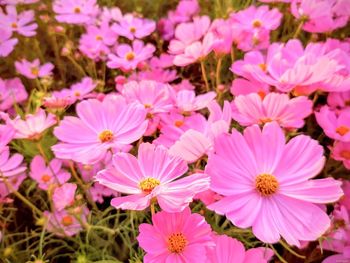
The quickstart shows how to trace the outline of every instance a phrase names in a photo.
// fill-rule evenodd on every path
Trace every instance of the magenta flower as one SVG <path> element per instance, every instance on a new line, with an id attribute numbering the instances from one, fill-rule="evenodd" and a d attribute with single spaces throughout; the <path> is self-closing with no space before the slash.
<path id="1" fill-rule="evenodd" d="M 9 177 L 16 176 L 21 174 L 27 169 L 25 165 L 23 163 L 23 156 L 20 154 L 16 153 L 10 156 L 10 150 L 8 146 L 5 146 L 0 149 L 0 182 L 1 180 L 2 182 L 1 177 Z"/>
<path id="2" fill-rule="evenodd" d="M 276 243 L 282 237 L 291 245 L 300 246 L 300 241 L 313 241 L 322 235 L 330 225 L 330 220 L 328 216 L 317 204 L 323 204 L 335 202 L 343 195 L 340 182 L 330 178 L 312 180 L 323 168 L 325 160 L 322 147 L 315 140 L 303 135 L 296 136 L 286 143 L 283 131 L 276 122 L 265 124 L 262 132 L 257 124 L 246 128 L 243 135 L 234 129 L 231 135 L 226 134 L 219 136 L 215 143 L 215 153 L 209 156 L 206 172 L 211 176 L 211 189 L 224 196 L 221 200 L 207 207 L 220 214 L 224 214 L 233 224 L 241 228 L 252 227 L 253 232 L 256 237 L 266 243 Z"/>
<path id="3" fill-rule="evenodd" d="M 200 110 L 206 108 L 209 104 L 211 102 L 215 99 L 217 93 L 213 92 L 207 92 L 207 93 L 196 96 L 195 92 L 191 90 L 180 90 L 176 95 L 175 102 L 176 106 L 179 110 L 180 112 L 186 114 L 184 115 L 188 115 L 195 111 Z"/>
<path id="4" fill-rule="evenodd" d="M 107 62 L 107 66 L 111 68 L 120 68 L 126 70 L 136 69 L 139 63 L 151 58 L 156 48 L 151 44 L 144 45 L 142 41 L 138 40 L 134 40 L 131 46 L 124 44 L 119 45 L 115 48 L 116 54 L 108 54 L 109 61 Z"/>
<path id="5" fill-rule="evenodd" d="M 348 169 L 350 170 L 350 141 L 348 142 L 336 141 L 331 149 L 332 150 L 331 154 L 333 159 L 340 161 L 342 161 L 344 166 Z"/>
<path id="6" fill-rule="evenodd" d="M 288 128 L 301 128 L 304 124 L 304 119 L 312 113 L 313 102 L 306 97 L 302 96 L 290 99 L 288 95 L 276 93 L 268 93 L 263 99 L 256 93 L 252 93 L 248 95 L 240 95 L 235 98 L 232 104 L 233 118 L 235 120 L 244 126 L 249 126 L 255 124 L 263 124 L 274 121 L 278 122 L 281 127 Z"/>
<path id="7" fill-rule="evenodd" d="M 65 183 L 69 180 L 71 175 L 66 171 L 62 169 L 62 161 L 58 159 L 53 159 L 46 165 L 44 158 L 40 155 L 36 155 L 32 160 L 30 166 L 30 177 L 37 182 L 40 189 L 47 190 L 51 187 L 57 185 L 61 185 Z"/>
<path id="8" fill-rule="evenodd" d="M 310 32 L 317 33 L 330 32 L 347 24 L 349 17 L 349 11 L 348 2 L 345 0 L 331 0 L 333 1 L 325 0 L 292 0 L 291 3 L 291 14 L 298 19 L 306 21 L 303 26 L 303 30 Z"/>
<path id="9" fill-rule="evenodd" d="M 99 27 L 91 25 L 86 27 L 87 32 L 80 37 L 79 44 L 79 48 L 81 52 L 90 58 L 96 60 L 100 59 L 104 59 L 110 51 L 109 47 L 115 44 L 117 39 L 117 35 L 110 27 L 108 23 L 102 23 Z"/>
<path id="10" fill-rule="evenodd" d="M 53 203 L 56 210 L 56 211 L 60 211 L 66 208 L 67 207 L 72 206 L 73 203 L 74 205 L 74 200 L 75 194 L 77 187 L 77 185 L 72 183 L 64 183 L 63 185 L 56 188 L 54 190 L 52 197 Z"/>
<path id="11" fill-rule="evenodd" d="M 0 28 L 13 32 L 16 32 L 24 36 L 30 37 L 36 35 L 35 29 L 36 30 L 38 26 L 35 22 L 35 15 L 33 10 L 25 11 L 21 13 L 17 14 L 16 6 L 11 5 L 7 5 L 6 10 L 7 14 L 6 14 L 1 11 L 0 12 Z"/>
<path id="12" fill-rule="evenodd" d="M 123 36 L 131 40 L 135 40 L 133 39 L 136 38 L 140 39 L 145 37 L 149 35 L 155 30 L 156 26 L 155 22 L 151 20 L 147 19 L 144 19 L 136 17 L 131 14 L 126 14 L 120 21 L 112 26 L 112 28 L 118 35 Z"/>
<path id="13" fill-rule="evenodd" d="M 22 139 L 39 139 L 44 131 L 49 128 L 56 124 L 57 122 L 56 116 L 50 113 L 46 114 L 43 109 L 39 109 L 35 114 L 27 114 L 24 120 L 19 116 L 12 120 L 8 120 L 9 124 L 13 126 L 16 131 L 15 138 Z"/>
<path id="14" fill-rule="evenodd" d="M 263 99 L 269 91 L 269 85 L 252 80 L 254 81 L 252 81 L 241 78 L 237 78 L 232 81 L 232 85 L 230 89 L 231 92 L 234 96 L 251 94 L 252 93 L 256 93 Z"/>
<path id="15" fill-rule="evenodd" d="M 17 175 L 7 178 L 7 182 L 11 184 L 13 188 L 14 189 L 9 189 L 7 185 L 4 182 L 0 181 L 0 202 L 1 204 L 5 203 L 9 203 L 13 202 L 13 199 L 9 198 L 8 195 L 10 195 L 14 190 L 17 191 L 22 183 L 26 178 L 26 176 L 24 172 Z"/>
<path id="16" fill-rule="evenodd" d="M 95 0 L 55 0 L 53 4 L 53 10 L 56 14 L 56 20 L 63 23 L 78 24 L 89 24 L 94 21 L 99 12 L 99 8 Z"/>
<path id="17" fill-rule="evenodd" d="M 207 248 L 214 246 L 211 235 L 211 230 L 210 226 L 200 214 L 192 214 L 188 207 L 181 212 L 177 213 L 168 213 L 164 211 L 157 213 L 152 216 L 153 225 L 144 223 L 139 226 L 139 231 L 140 233 L 137 239 L 141 248 L 143 248 L 146 252 L 143 263 L 153 263 L 157 262 L 161 263 L 166 262 L 170 263 L 189 262 L 206 262 L 207 258 L 206 251 Z"/>
<path id="18" fill-rule="evenodd" d="M 11 126 L 13 125 L 6 124 L 4 125 L 0 124 L 0 149 L 1 149 L 7 145 L 14 137 L 15 133 L 15 129 Z"/>
<path id="19" fill-rule="evenodd" d="M 15 103 L 19 104 L 25 101 L 28 97 L 26 90 L 21 81 L 19 78 L 15 78 L 11 79 L 3 80 L 0 77 L 0 95 L 1 93 L 0 102 L 0 110 L 4 111 L 7 110 L 12 107 Z"/>
<path id="20" fill-rule="evenodd" d="M 323 106 L 320 111 L 315 113 L 316 118 L 317 122 L 322 128 L 327 136 L 335 140 L 346 142 L 350 142 L 350 109 L 341 110 L 338 114 L 334 111 L 330 110 L 329 106 Z"/>
<path id="21" fill-rule="evenodd" d="M 17 61 L 16 60 L 15 65 L 17 72 L 21 74 L 30 79 L 35 79 L 48 76 L 52 74 L 52 69 L 53 71 L 54 65 L 51 63 L 46 63 L 42 65 L 40 65 L 40 63 L 39 59 L 35 59 L 35 60 L 31 62 L 24 59 L 20 60 L 22 61 Z"/>
<path id="22" fill-rule="evenodd" d="M 208 258 L 206 263 L 268 263 L 274 253 L 271 249 L 261 247 L 255 248 L 250 249 L 246 251 L 244 245 L 238 240 L 225 235 L 213 235 L 213 240 L 215 243 L 215 247 L 211 247 L 207 249 L 207 254 Z"/>
<path id="23" fill-rule="evenodd" d="M 124 100 L 118 97 L 117 99 L 107 98 L 101 102 L 95 99 L 91 99 L 81 102 L 76 106 L 76 110 L 78 117 L 67 116 L 61 121 L 59 126 L 54 129 L 54 134 L 61 142 L 52 147 L 56 157 L 64 159 L 69 159 L 86 164 L 93 163 L 103 159 L 108 150 L 113 148 L 120 149 L 124 146 L 138 140 L 143 134 L 147 127 L 146 112 L 142 106 L 134 104 L 126 104 Z"/>
<path id="24" fill-rule="evenodd" d="M 128 153 L 118 153 L 113 156 L 112 166 L 98 173 L 96 179 L 99 183 L 119 192 L 124 193 L 129 195 L 112 199 L 111 205 L 117 208 L 135 210 L 142 210 L 146 208 L 150 205 L 151 201 L 156 199 L 162 209 L 168 212 L 178 212 L 183 210 L 192 200 L 196 193 L 207 190 L 209 185 L 209 179 L 207 175 L 203 174 L 194 174 L 178 179 L 188 171 L 187 163 L 180 158 L 171 156 L 163 146 L 157 146 L 147 143 L 142 143 L 138 149 L 138 158 Z"/>
<path id="25" fill-rule="evenodd" d="M 350 89 L 349 91 L 339 92 L 330 92 L 327 97 L 327 104 L 333 109 L 340 108 L 344 108 L 350 106 Z"/>
<path id="26" fill-rule="evenodd" d="M 18 42 L 18 39 L 16 38 L 10 38 L 12 37 L 12 33 L 11 31 L 6 29 L 0 28 L 0 57 L 7 57 L 14 49 L 14 48 Z"/>

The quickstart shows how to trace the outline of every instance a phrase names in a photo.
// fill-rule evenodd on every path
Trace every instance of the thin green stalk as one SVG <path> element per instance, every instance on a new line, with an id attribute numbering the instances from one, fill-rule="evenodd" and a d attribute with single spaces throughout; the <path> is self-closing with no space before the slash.
<path id="1" fill-rule="evenodd" d="M 205 82 L 206 90 L 206 92 L 209 92 L 210 90 L 208 81 L 205 68 L 204 61 L 202 60 L 200 61 L 201 67 L 202 75 Z"/>
<path id="2" fill-rule="evenodd" d="M 305 21 L 304 19 L 301 19 L 295 32 L 293 36 L 293 38 L 297 38 L 301 31 Z"/>
<path id="3" fill-rule="evenodd" d="M 277 251 L 273 246 L 274 245 L 269 244 L 268 246 L 274 251 L 274 253 L 277 257 L 282 263 L 288 263 Z"/>
<path id="4" fill-rule="evenodd" d="M 221 55 L 218 59 L 216 70 L 216 86 L 218 87 L 221 83 L 221 75 L 220 77 L 222 63 L 222 59 Z"/>

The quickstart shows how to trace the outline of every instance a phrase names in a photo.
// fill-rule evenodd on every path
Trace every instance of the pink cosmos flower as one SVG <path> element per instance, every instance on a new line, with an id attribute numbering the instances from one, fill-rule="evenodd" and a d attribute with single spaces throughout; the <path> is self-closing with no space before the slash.
<path id="1" fill-rule="evenodd" d="M 16 153 L 10 156 L 10 150 L 8 146 L 5 146 L 0 149 L 0 182 L 1 180 L 2 182 L 1 177 L 11 177 L 16 176 L 21 174 L 26 170 L 26 166 L 23 163 L 23 157 L 20 153 Z"/>
<path id="2" fill-rule="evenodd" d="M 215 42 L 214 34 L 210 33 L 207 33 L 204 37 L 202 42 L 200 41 L 196 41 L 184 48 L 183 54 L 177 54 L 174 59 L 173 63 L 177 66 L 186 66 L 201 60 L 205 58 L 213 49 Z"/>
<path id="3" fill-rule="evenodd" d="M 237 78 L 232 81 L 232 84 L 230 89 L 231 93 L 235 96 L 242 95 L 246 95 L 252 93 L 256 93 L 263 99 L 269 91 L 269 85 L 262 83 L 254 81 L 247 80 L 242 78 Z"/>
<path id="4" fill-rule="evenodd" d="M 13 191 L 13 190 L 17 191 L 22 183 L 26 178 L 26 176 L 24 172 L 17 175 L 12 176 L 8 178 L 7 179 L 8 183 L 10 183 L 11 184 L 13 189 L 9 189 L 5 183 L 1 181 L 0 182 L 0 202 L 1 204 L 6 203 L 10 203 L 14 200 L 8 197 Z"/>
<path id="5" fill-rule="evenodd" d="M 206 252 L 206 248 L 214 246 L 211 235 L 211 230 L 210 226 L 200 214 L 192 214 L 188 207 L 181 212 L 177 213 L 168 213 L 164 211 L 157 213 L 152 216 L 153 225 L 144 223 L 139 226 L 139 231 L 140 233 L 137 239 L 141 248 L 143 248 L 146 252 L 144 259 L 144 263 L 159 263 L 198 262 L 206 262 L 207 258 Z"/>
<path id="6" fill-rule="evenodd" d="M 110 98 L 105 98 L 102 102 L 95 99 L 86 100 L 77 104 L 76 109 L 78 117 L 67 116 L 61 121 L 59 126 L 54 129 L 54 134 L 61 142 L 52 147 L 56 157 L 64 159 L 69 159 L 86 164 L 97 162 L 103 158 L 109 149 L 116 148 L 120 150 L 122 147 L 139 139 L 143 134 L 147 127 L 146 112 L 143 106 L 135 104 L 127 104 L 122 98 L 118 97 L 114 99 Z"/>
<path id="7" fill-rule="evenodd" d="M 18 42 L 18 39 L 16 38 L 10 38 L 12 37 L 12 33 L 11 31 L 6 29 L 0 28 L 0 57 L 7 57 L 14 49 L 14 48 Z"/>
<path id="8" fill-rule="evenodd" d="M 62 237 L 67 236 L 73 236 L 80 232 L 83 229 L 81 224 L 76 217 L 80 218 L 81 222 L 85 224 L 87 220 L 87 216 L 89 212 L 86 207 L 75 207 L 72 211 L 62 210 L 51 213 L 45 210 L 44 215 L 47 221 L 47 227 L 46 225 L 48 231 L 54 233 L 58 236 Z"/>
<path id="9" fill-rule="evenodd" d="M 35 180 L 38 184 L 39 189 L 48 190 L 50 186 L 61 185 L 65 183 L 69 180 L 71 175 L 66 171 L 62 169 L 62 161 L 58 159 L 53 159 L 46 165 L 44 158 L 40 155 L 36 155 L 32 160 L 30 166 L 30 177 Z"/>
<path id="10" fill-rule="evenodd" d="M 323 204 L 337 201 L 343 194 L 340 182 L 330 178 L 310 180 L 323 169 L 325 158 L 323 154 L 323 148 L 315 140 L 303 135 L 296 136 L 286 143 L 283 131 L 276 122 L 265 124 L 262 132 L 257 124 L 245 129 L 243 135 L 234 129 L 231 135 L 223 134 L 215 141 L 215 153 L 209 156 L 206 172 L 211 176 L 211 189 L 224 196 L 221 200 L 207 207 L 220 214 L 224 214 L 233 224 L 241 228 L 251 227 L 254 234 L 257 238 L 267 243 L 275 243 L 282 237 L 291 245 L 300 246 L 300 241 L 314 241 L 325 232 L 331 224 L 328 216 L 317 204 Z"/>
<path id="11" fill-rule="evenodd" d="M 63 185 L 56 188 L 55 189 L 52 196 L 54 206 L 56 210 L 56 211 L 60 211 L 73 204 L 74 204 L 74 200 L 75 194 L 77 187 L 77 185 L 72 183 L 64 183 Z"/>
<path id="12" fill-rule="evenodd" d="M 317 122 L 322 128 L 327 136 L 335 140 L 346 142 L 350 142 L 350 109 L 341 110 L 338 114 L 330 109 L 329 107 L 325 105 L 321 108 L 319 112 L 315 112 Z"/>
<path id="13" fill-rule="evenodd" d="M 4 111 L 9 109 L 10 108 L 15 104 L 19 104 L 25 101 L 28 97 L 28 95 L 20 79 L 16 78 L 4 80 L 0 78 L 0 110 Z"/>
<path id="14" fill-rule="evenodd" d="M 148 44 L 144 46 L 143 42 L 139 40 L 134 40 L 131 46 L 124 44 L 119 45 L 115 48 L 116 54 L 108 54 L 108 59 L 107 66 L 110 68 L 120 68 L 123 70 L 127 70 L 136 69 L 139 63 L 144 61 L 150 58 L 155 50 L 155 48 L 152 44 Z"/>
<path id="15" fill-rule="evenodd" d="M 40 65 L 40 63 L 39 59 L 35 59 L 35 60 L 31 62 L 24 59 L 20 60 L 22 61 L 16 61 L 15 64 L 16 70 L 21 74 L 30 79 L 35 79 L 41 77 L 45 77 L 51 75 L 54 67 L 55 66 L 51 63 L 46 63 L 42 65 Z"/>
<path id="16" fill-rule="evenodd" d="M 35 29 L 36 30 L 38 26 L 34 21 L 35 21 L 35 15 L 33 10 L 25 11 L 22 12 L 18 14 L 16 8 L 17 7 L 12 5 L 8 5 L 7 4 L 6 9 L 7 14 L 3 13 L 1 9 L 0 12 L 0 28 L 14 32 L 16 32 L 24 36 L 30 37 L 36 35 Z"/>
<path id="17" fill-rule="evenodd" d="M 44 131 L 49 128 L 56 124 L 57 122 L 56 116 L 50 113 L 46 114 L 43 109 L 39 109 L 35 114 L 27 114 L 24 120 L 19 116 L 12 120 L 8 119 L 8 123 L 14 127 L 16 131 L 15 138 L 22 139 L 39 139 Z"/>
<path id="18" fill-rule="evenodd" d="M 350 9 L 346 0 L 292 0 L 291 3 L 291 14 L 298 19 L 306 21 L 303 26 L 303 30 L 314 33 L 318 33 L 329 32 L 346 25 L 348 21 L 350 12 L 349 14 Z"/>
<path id="19" fill-rule="evenodd" d="M 193 43 L 200 40 L 204 36 L 208 30 L 210 25 L 210 18 L 206 16 L 201 16 L 203 17 L 198 17 L 194 18 L 193 22 L 184 23 L 180 24 L 176 27 L 175 34 L 175 39 L 171 40 L 169 44 L 169 53 L 176 55 L 179 54 L 184 53 L 185 49 Z"/>
<path id="20" fill-rule="evenodd" d="M 230 21 L 221 19 L 215 19 L 211 25 L 209 31 L 213 33 L 214 35 L 215 42 L 213 44 L 213 49 L 217 55 L 229 54 L 232 48 L 233 42 L 233 34 L 232 25 Z"/>
<path id="21" fill-rule="evenodd" d="M 189 116 L 184 116 L 184 115 L 174 111 L 173 111 L 168 114 L 165 114 L 161 116 L 160 130 L 161 134 L 158 138 L 154 140 L 154 143 L 158 145 L 162 145 L 168 148 L 172 146 L 181 136 L 185 131 L 192 129 L 197 131 L 204 132 L 207 126 L 207 122 L 203 115 L 195 113 L 193 113 Z"/>
<path id="22" fill-rule="evenodd" d="M 175 100 L 175 104 L 179 111 L 184 114 L 188 115 L 195 111 L 203 109 L 207 107 L 211 101 L 213 101 L 216 96 L 216 92 L 207 92 L 207 93 L 196 96 L 195 92 L 191 90 L 180 90 L 176 95 Z"/>
<path id="23" fill-rule="evenodd" d="M 349 91 L 339 92 L 330 92 L 327 97 L 327 104 L 333 109 L 340 108 L 344 108 L 350 106 L 350 89 Z"/>
<path id="24" fill-rule="evenodd" d="M 11 126 L 13 125 L 6 124 L 2 125 L 1 123 L 0 125 L 0 149 L 1 149 L 9 143 L 13 138 L 15 134 L 15 129 Z"/>
<path id="25" fill-rule="evenodd" d="M 220 107 L 214 100 L 208 106 L 210 113 L 208 121 L 204 131 L 199 131 L 192 129 L 185 131 L 180 137 L 169 149 L 169 153 L 175 156 L 181 157 L 181 158 L 190 163 L 191 163 L 196 161 L 205 155 L 208 155 L 213 149 L 214 141 L 216 137 L 223 133 L 227 133 L 229 131 L 231 120 L 231 110 L 230 105 L 226 100 L 224 103 L 224 107 L 222 111 Z"/>
<path id="26" fill-rule="evenodd" d="M 111 205 L 117 208 L 136 210 L 142 210 L 146 208 L 150 205 L 151 201 L 156 199 L 162 209 L 168 212 L 178 212 L 183 210 L 192 201 L 194 194 L 208 189 L 209 185 L 209 177 L 205 174 L 195 174 L 178 179 L 187 172 L 188 168 L 186 162 L 177 157 L 170 156 L 165 146 L 157 146 L 147 143 L 142 143 L 138 149 L 138 158 L 128 153 L 118 153 L 113 156 L 112 166 L 98 173 L 96 179 L 99 183 L 119 192 L 124 193 L 129 195 L 112 199 Z"/>
<path id="27" fill-rule="evenodd" d="M 72 97 L 74 101 L 78 100 L 82 100 L 87 97 L 89 97 L 87 95 L 92 91 L 94 90 L 98 83 L 91 78 L 89 77 L 84 77 L 82 80 L 72 85 L 71 86 L 69 90 L 70 96 L 71 97 Z"/>
<path id="28" fill-rule="evenodd" d="M 302 96 L 290 99 L 287 94 L 271 93 L 267 94 L 263 99 L 256 93 L 252 93 L 247 95 L 240 95 L 235 98 L 232 104 L 233 116 L 232 118 L 244 126 L 249 126 L 255 124 L 263 125 L 269 122 L 274 121 L 278 122 L 281 127 L 288 128 L 301 128 L 304 124 L 304 119 L 312 113 L 313 102 L 306 97 Z"/>
<path id="29" fill-rule="evenodd" d="M 89 24 L 94 21 L 95 17 L 99 14 L 99 8 L 95 0 L 55 0 L 53 4 L 53 10 L 56 14 L 56 20 L 60 22 L 74 24 Z"/>
<path id="30" fill-rule="evenodd" d="M 332 150 L 331 154 L 333 159 L 340 161 L 342 161 L 344 166 L 348 169 L 350 170 L 350 141 L 348 142 L 336 141 L 331 149 Z"/>
<path id="31" fill-rule="evenodd" d="M 140 39 L 145 37 L 151 34 L 155 29 L 156 25 L 154 21 L 147 19 L 138 18 L 131 14 L 126 14 L 120 21 L 112 26 L 112 28 L 118 35 L 123 36 L 131 40 L 135 40 L 133 39 L 136 38 Z"/>
<path id="32" fill-rule="evenodd" d="M 79 44 L 79 50 L 88 57 L 97 61 L 101 59 L 105 59 L 110 51 L 110 46 L 112 46 L 116 43 L 117 39 L 117 35 L 110 27 L 108 23 L 104 22 L 99 26 L 90 25 L 85 28 L 87 32 L 80 37 Z"/>
<path id="33" fill-rule="evenodd" d="M 239 241 L 233 238 L 229 237 L 225 235 L 213 235 L 213 240 L 215 243 L 215 247 L 211 247 L 207 249 L 207 253 L 208 257 L 206 263 L 268 263 L 274 253 L 271 249 L 259 247 L 260 248 L 253 248 L 246 251 L 243 244 Z"/>

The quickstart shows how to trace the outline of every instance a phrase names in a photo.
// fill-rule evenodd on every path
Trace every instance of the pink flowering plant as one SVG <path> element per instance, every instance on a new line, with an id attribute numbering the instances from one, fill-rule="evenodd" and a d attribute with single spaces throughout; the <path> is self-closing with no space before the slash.
<path id="1" fill-rule="evenodd" d="M 93 263 L 266 263 L 270 262 L 341 263 L 350 262 L 350 0 L 219 0 L 121 1 L 103 0 L 0 0 L 0 263 Z"/>

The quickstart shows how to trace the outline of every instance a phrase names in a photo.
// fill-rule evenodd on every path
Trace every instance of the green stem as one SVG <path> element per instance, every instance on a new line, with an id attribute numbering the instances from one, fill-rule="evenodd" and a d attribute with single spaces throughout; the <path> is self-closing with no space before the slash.
<path id="1" fill-rule="evenodd" d="M 302 19 L 301 19 L 295 32 L 293 36 L 293 38 L 297 38 L 301 31 L 304 24 L 304 20 Z"/>
<path id="2" fill-rule="evenodd" d="M 221 80 L 220 76 L 221 70 L 222 61 L 222 57 L 220 56 L 218 59 L 216 70 L 216 83 L 217 87 L 221 84 Z"/>
<path id="3" fill-rule="evenodd" d="M 6 186 L 10 192 L 14 194 L 18 198 L 22 201 L 34 211 L 40 216 L 44 215 L 42 214 L 44 213 L 33 204 L 25 197 L 16 190 L 13 187 L 7 180 L 5 177 L 1 176 L 0 178 L 1 178 Z"/>
<path id="4" fill-rule="evenodd" d="M 204 62 L 202 59 L 200 63 L 201 65 L 201 69 L 203 78 L 205 82 L 206 90 L 206 92 L 209 92 L 210 90 L 208 81 L 205 68 Z"/>
<path id="5" fill-rule="evenodd" d="M 68 55 L 67 57 L 74 66 L 75 66 L 82 76 L 86 76 L 86 74 L 84 70 L 81 66 L 82 65 L 79 65 L 71 55 Z"/>
<path id="6" fill-rule="evenodd" d="M 280 239 L 279 243 L 292 254 L 297 257 L 303 259 L 307 258 L 306 257 L 297 253 L 288 246 L 289 245 L 285 243 L 281 240 Z"/>
<path id="7" fill-rule="evenodd" d="M 288 263 L 277 251 L 273 246 L 274 245 L 269 244 L 268 246 L 274 251 L 274 253 L 277 257 L 282 263 Z"/>

